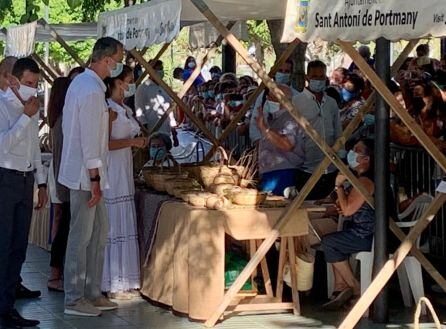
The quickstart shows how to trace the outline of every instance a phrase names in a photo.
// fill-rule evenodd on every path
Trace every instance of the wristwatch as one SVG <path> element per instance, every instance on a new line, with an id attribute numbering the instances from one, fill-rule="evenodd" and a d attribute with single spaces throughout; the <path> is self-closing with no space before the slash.
<path id="1" fill-rule="evenodd" d="M 100 182 L 101 178 L 99 175 L 97 175 L 93 177 L 90 177 L 90 182 Z"/>

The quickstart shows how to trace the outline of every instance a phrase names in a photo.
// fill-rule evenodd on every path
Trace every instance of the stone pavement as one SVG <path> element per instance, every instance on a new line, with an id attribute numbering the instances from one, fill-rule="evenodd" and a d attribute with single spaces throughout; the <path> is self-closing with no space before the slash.
<path id="1" fill-rule="evenodd" d="M 64 315 L 63 293 L 50 292 L 46 289 L 49 267 L 49 253 L 31 244 L 28 249 L 27 260 L 23 267 L 22 274 L 25 285 L 32 289 L 40 289 L 43 297 L 34 301 L 19 301 L 16 306 L 23 316 L 37 319 L 41 321 L 39 328 L 48 329 L 63 329 L 67 328 L 90 329 L 140 328 L 167 329 L 200 329 L 205 327 L 200 323 L 194 323 L 185 318 L 174 316 L 167 310 L 154 306 L 142 299 L 136 299 L 131 301 L 121 302 L 118 310 L 104 313 L 100 318 L 86 318 Z M 282 328 L 286 329 L 299 328 L 336 328 L 346 313 L 322 312 L 319 304 L 303 303 L 302 312 L 305 316 L 296 317 L 290 314 L 279 314 L 234 316 L 217 325 L 217 329 L 269 329 Z M 401 310 L 391 311 L 391 319 L 400 323 L 411 323 L 413 310 Z M 410 328 L 403 325 L 376 325 L 364 319 L 357 328 Z M 445 312 L 439 312 L 440 318 L 444 321 L 446 317 Z M 434 328 L 434 326 L 423 326 L 423 328 Z"/>

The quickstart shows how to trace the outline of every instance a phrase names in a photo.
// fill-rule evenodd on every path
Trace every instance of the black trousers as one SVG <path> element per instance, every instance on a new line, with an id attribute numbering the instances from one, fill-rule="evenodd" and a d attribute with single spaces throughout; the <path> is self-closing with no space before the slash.
<path id="1" fill-rule="evenodd" d="M 52 243 L 51 250 L 51 255 L 50 266 L 58 268 L 63 269 L 64 264 L 64 260 L 67 246 L 68 237 L 70 226 L 71 213 L 70 210 L 70 202 L 62 203 L 62 212 L 58 228 L 54 239 Z"/>
<path id="2" fill-rule="evenodd" d="M 6 169 L 0 168 L 0 274 L 0 314 L 6 313 L 12 310 L 14 306 L 16 286 L 20 276 L 22 265 L 25 260 L 30 226 L 33 207 L 33 200 L 34 178 L 32 173 L 25 175 Z"/>
<path id="3" fill-rule="evenodd" d="M 323 199 L 329 196 L 331 192 L 333 192 L 335 186 L 335 182 L 338 172 L 337 171 L 322 175 L 321 177 L 307 197 L 307 200 L 318 200 Z M 296 180 L 296 187 L 298 191 L 300 191 L 313 174 L 298 170 L 297 169 Z"/>

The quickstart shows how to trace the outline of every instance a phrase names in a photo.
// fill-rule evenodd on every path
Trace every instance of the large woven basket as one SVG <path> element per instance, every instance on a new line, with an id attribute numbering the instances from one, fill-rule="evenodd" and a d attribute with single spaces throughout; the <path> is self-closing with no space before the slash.
<path id="1" fill-rule="evenodd" d="M 300 291 L 307 291 L 311 290 L 313 285 L 314 269 L 314 258 L 311 254 L 305 253 L 303 254 L 296 255 L 296 263 L 295 263 L 297 275 L 297 289 Z M 284 282 L 291 286 L 291 272 L 288 263 L 284 269 Z"/>
<path id="2" fill-rule="evenodd" d="M 180 190 L 182 190 L 200 188 L 200 186 L 197 181 L 191 178 L 182 178 L 182 176 L 178 177 L 176 177 L 171 179 L 167 179 L 166 178 L 164 186 L 165 185 L 166 192 L 170 195 L 174 196 L 175 195 L 175 191 Z"/>
<path id="3" fill-rule="evenodd" d="M 215 196 L 214 194 L 206 192 L 199 192 L 197 193 L 190 193 L 188 197 L 188 203 L 193 206 L 198 207 L 205 207 L 206 205 L 207 200 L 211 197 Z"/>
<path id="4" fill-rule="evenodd" d="M 228 196 L 233 203 L 237 205 L 248 206 L 258 205 L 259 204 L 263 202 L 266 198 L 266 194 L 258 191 L 254 189 L 248 189 L 240 188 L 238 189 L 232 189 L 228 194 Z"/>

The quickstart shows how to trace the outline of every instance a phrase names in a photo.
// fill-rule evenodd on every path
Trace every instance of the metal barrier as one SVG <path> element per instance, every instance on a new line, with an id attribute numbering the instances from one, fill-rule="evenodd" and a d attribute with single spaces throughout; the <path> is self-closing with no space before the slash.
<path id="1" fill-rule="evenodd" d="M 391 144 L 391 160 L 395 166 L 395 189 L 397 196 L 396 200 L 399 200 L 398 196 L 404 193 L 409 197 L 413 197 L 422 193 L 426 193 L 433 196 L 436 188 L 445 174 L 428 153 L 422 147 L 410 147 L 393 144 Z M 443 258 L 446 257 L 446 229 L 445 225 L 446 211 L 446 207 L 444 205 L 426 231 L 425 236 L 429 244 L 429 254 L 435 256 Z"/>

